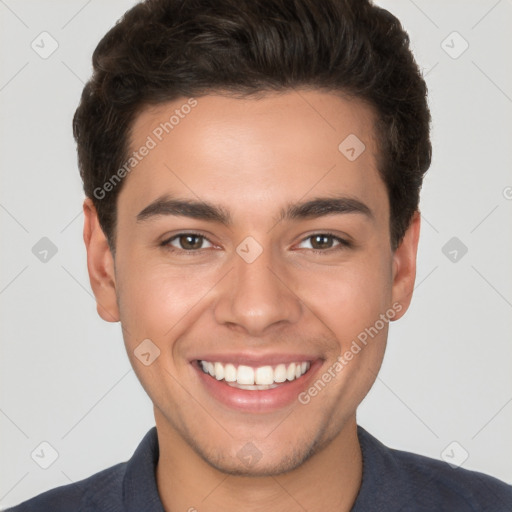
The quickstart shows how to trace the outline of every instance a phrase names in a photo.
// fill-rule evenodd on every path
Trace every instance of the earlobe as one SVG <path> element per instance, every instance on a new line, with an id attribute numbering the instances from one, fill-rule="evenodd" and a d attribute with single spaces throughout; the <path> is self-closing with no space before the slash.
<path id="1" fill-rule="evenodd" d="M 416 211 L 400 245 L 395 251 L 393 257 L 393 276 L 392 295 L 393 303 L 399 303 L 402 307 L 399 314 L 395 316 L 394 320 L 396 320 L 404 315 L 410 304 L 414 288 L 416 273 L 416 261 L 419 238 L 421 217 L 419 211 Z"/>
<path id="2" fill-rule="evenodd" d="M 119 321 L 119 313 L 117 303 L 114 263 L 113 257 L 110 250 L 107 239 L 99 223 L 97 213 L 92 201 L 90 198 L 86 198 L 83 205 L 84 217 L 84 223 L 83 236 L 87 252 L 87 264 L 90 282 L 94 294 L 96 299 L 98 313 L 103 320 L 110 322 L 115 322 Z"/>

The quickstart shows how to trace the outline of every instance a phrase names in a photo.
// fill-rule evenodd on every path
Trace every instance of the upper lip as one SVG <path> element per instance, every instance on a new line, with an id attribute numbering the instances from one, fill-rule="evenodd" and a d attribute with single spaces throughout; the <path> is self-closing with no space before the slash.
<path id="1" fill-rule="evenodd" d="M 310 354 L 272 353 L 263 354 L 249 353 L 240 353 L 231 352 L 227 353 L 205 353 L 191 359 L 191 362 L 199 360 L 213 362 L 219 362 L 225 364 L 243 365 L 252 367 L 273 366 L 280 364 L 287 364 L 301 362 L 312 362 L 320 358 L 319 356 Z"/>

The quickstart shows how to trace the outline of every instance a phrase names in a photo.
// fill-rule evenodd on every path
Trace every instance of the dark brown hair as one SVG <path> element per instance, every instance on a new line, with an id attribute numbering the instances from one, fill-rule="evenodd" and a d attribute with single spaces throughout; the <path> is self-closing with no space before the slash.
<path id="1" fill-rule="evenodd" d="M 131 127 L 136 116 L 144 107 L 190 96 L 198 97 L 209 93 L 223 91 L 239 96 L 305 87 L 341 93 L 359 98 L 373 107 L 378 119 L 376 127 L 380 153 L 379 171 L 387 188 L 391 207 L 390 224 L 392 248 L 398 247 L 418 205 L 422 179 L 431 162 L 430 123 L 426 86 L 409 47 L 409 38 L 396 17 L 366 0 L 146 0 L 132 7 L 100 41 L 93 54 L 93 75 L 85 86 L 73 120 L 73 131 L 77 145 L 79 167 L 86 195 L 92 199 L 97 210 L 100 224 L 113 250 L 115 246 L 116 201 L 122 182 L 105 192 L 104 186 L 127 160 L 130 145 Z"/>

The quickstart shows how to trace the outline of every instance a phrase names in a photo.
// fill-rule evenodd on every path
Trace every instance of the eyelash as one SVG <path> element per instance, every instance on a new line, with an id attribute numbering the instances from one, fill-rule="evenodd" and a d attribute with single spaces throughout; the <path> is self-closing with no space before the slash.
<path id="1" fill-rule="evenodd" d="M 194 256 L 198 254 L 202 249 L 193 250 L 179 249 L 172 247 L 169 243 L 183 236 L 191 235 L 206 240 L 211 243 L 212 243 L 207 237 L 199 233 L 191 232 L 183 232 L 172 236 L 159 244 L 168 251 L 174 253 L 186 253 L 187 255 Z M 352 247 L 352 243 L 329 232 L 319 232 L 310 235 L 302 239 L 300 243 L 316 236 L 326 236 L 331 238 L 340 243 L 338 246 L 323 250 L 315 249 L 307 249 L 314 254 L 323 254 L 338 250 L 341 250 Z"/>

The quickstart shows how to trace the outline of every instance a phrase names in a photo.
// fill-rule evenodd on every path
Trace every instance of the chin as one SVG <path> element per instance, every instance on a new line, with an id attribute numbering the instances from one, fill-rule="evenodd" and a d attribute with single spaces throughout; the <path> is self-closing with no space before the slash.
<path id="1" fill-rule="evenodd" d="M 221 454 L 209 454 L 207 455 L 199 454 L 205 462 L 219 471 L 228 475 L 248 477 L 275 477 L 292 471 L 299 467 L 308 459 L 313 455 L 313 451 L 301 449 L 291 453 L 285 454 L 283 453 L 279 454 L 273 453 L 270 459 L 263 454 L 257 452 L 253 455 L 254 459 L 244 461 L 244 457 L 237 454 L 231 457 L 227 457 Z"/>
<path id="2" fill-rule="evenodd" d="M 195 452 L 208 464 L 219 471 L 227 475 L 251 477 L 273 477 L 285 474 L 300 467 L 330 443 L 331 439 L 325 439 L 323 432 L 318 432 L 317 436 L 309 441 L 297 438 L 290 443 L 261 441 L 236 443 L 237 447 L 231 446 L 220 452 L 218 447 L 208 449 L 198 446 L 196 442 L 191 445 Z"/>

